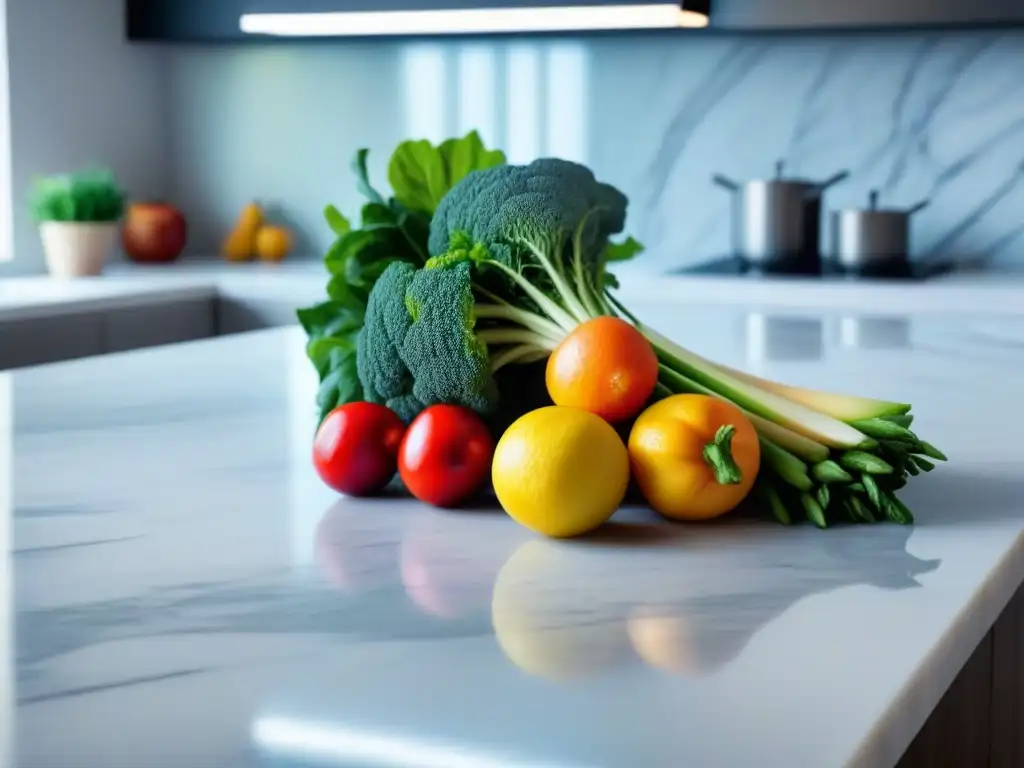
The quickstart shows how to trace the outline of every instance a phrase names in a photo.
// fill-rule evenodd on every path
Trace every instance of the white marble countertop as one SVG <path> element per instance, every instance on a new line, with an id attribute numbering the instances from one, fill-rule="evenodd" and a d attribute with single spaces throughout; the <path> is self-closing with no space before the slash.
<path id="1" fill-rule="evenodd" d="M 644 315 L 698 352 L 794 382 L 913 399 L 919 431 L 950 454 L 950 464 L 912 483 L 903 497 L 918 515 L 919 525 L 817 529 L 740 521 L 700 527 L 672 527 L 642 509 L 625 509 L 594 539 L 560 543 L 538 539 L 492 507 L 442 513 L 403 499 L 341 500 L 319 483 L 308 461 L 315 387 L 298 329 L 281 329 L 0 374 L 0 527 L 12 553 L 0 578 L 15 621 L 0 623 L 0 743 L 13 750 L 6 764 L 35 768 L 298 765 L 315 753 L 332 765 L 614 767 L 770 765 L 875 768 L 894 764 L 1024 577 L 1024 447 L 1015 428 L 1024 360 L 1024 322 L 972 318 L 889 320 L 874 329 L 870 345 L 763 314 L 648 308 Z"/>
<path id="2" fill-rule="evenodd" d="M 785 308 L 798 312 L 826 309 L 855 312 L 861 316 L 958 312 L 1024 315 L 1024 271 L 967 271 L 945 275 L 929 281 L 856 280 L 842 281 L 791 277 L 747 278 L 694 275 L 654 275 L 632 267 L 621 271 L 623 297 L 630 302 L 639 300 L 708 305 L 744 305 L 770 309 Z M 0 321 L 96 309 L 101 310 L 198 297 L 293 301 L 297 306 L 322 300 L 327 277 L 319 259 L 295 259 L 279 264 L 230 264 L 216 258 L 186 260 L 166 266 L 111 265 L 103 276 L 60 282 L 45 276 L 0 279 Z"/>

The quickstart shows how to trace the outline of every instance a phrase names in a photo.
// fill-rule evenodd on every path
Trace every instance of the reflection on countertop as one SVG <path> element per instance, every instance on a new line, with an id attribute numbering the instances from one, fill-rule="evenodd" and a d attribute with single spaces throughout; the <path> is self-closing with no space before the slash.
<path id="1" fill-rule="evenodd" d="M 838 319 L 838 328 L 839 344 L 844 347 L 864 349 L 901 349 L 911 346 L 911 323 L 906 317 L 870 317 L 844 316 Z"/>
<path id="2" fill-rule="evenodd" d="M 162 768 L 259 765 L 313 741 L 356 765 L 381 761 L 383 743 L 401 765 L 543 766 L 748 765 L 767 758 L 779 765 L 841 765 L 859 751 L 892 763 L 932 708 L 1020 582 L 1024 448 L 1004 423 L 1017 404 L 1024 356 L 1020 323 L 989 319 L 910 319 L 908 347 L 844 346 L 826 316 L 814 316 L 823 326 L 818 357 L 785 348 L 785 333 L 756 365 L 758 374 L 802 385 L 913 399 L 918 420 L 950 456 L 949 465 L 907 488 L 904 498 L 920 519 L 916 527 L 840 527 L 827 532 L 739 518 L 719 525 L 676 527 L 639 508 L 624 509 L 602 533 L 573 543 L 539 540 L 492 506 L 443 513 L 394 495 L 372 500 L 340 500 L 319 482 L 308 460 L 317 384 L 297 329 L 264 332 L 27 370 L 11 374 L 10 418 L 0 424 L 0 449 L 9 446 L 13 479 L 8 585 L 13 603 L 12 763 L 22 768 L 134 765 Z M 747 368 L 746 317 L 757 310 L 648 307 L 646 318 L 680 342 L 727 365 Z M 876 643 L 858 641 L 866 626 L 880 633 Z"/>
<path id="3" fill-rule="evenodd" d="M 640 662 L 662 672 L 701 676 L 712 673 L 738 656 L 752 636 L 793 604 L 810 595 L 859 584 L 894 590 L 918 587 L 917 577 L 937 569 L 940 561 L 919 559 L 905 551 L 912 529 L 884 526 L 858 532 L 854 543 L 847 532 L 824 538 L 812 561 L 793 563 L 788 553 L 789 535 L 741 521 L 692 529 L 672 525 L 641 509 L 623 510 L 612 525 L 585 539 L 571 542 L 541 540 L 519 531 L 505 531 L 503 537 L 488 535 L 501 512 L 494 506 L 454 513 L 367 514 L 374 501 L 343 499 L 330 506 L 318 527 L 315 545 L 323 578 L 350 600 L 401 584 L 408 609 L 402 621 L 416 622 L 416 615 L 449 620 L 474 620 L 481 626 L 488 613 L 496 640 L 507 659 L 524 671 L 546 679 L 570 681 L 601 673 L 616 665 Z M 381 626 L 384 638 L 394 630 Z"/>

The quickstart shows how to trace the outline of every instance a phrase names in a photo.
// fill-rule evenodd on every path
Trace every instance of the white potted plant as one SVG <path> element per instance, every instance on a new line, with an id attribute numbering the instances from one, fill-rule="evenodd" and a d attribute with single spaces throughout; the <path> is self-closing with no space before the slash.
<path id="1" fill-rule="evenodd" d="M 120 220 L 125 208 L 125 195 L 117 184 L 113 174 L 107 171 L 84 171 L 41 178 L 35 182 L 30 198 L 31 213 L 39 228 L 48 270 L 53 277 L 63 279 L 100 274 L 115 241 Z"/>

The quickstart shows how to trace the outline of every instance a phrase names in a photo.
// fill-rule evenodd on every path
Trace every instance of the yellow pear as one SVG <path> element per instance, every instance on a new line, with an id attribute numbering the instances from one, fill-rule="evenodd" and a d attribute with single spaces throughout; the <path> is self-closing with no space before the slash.
<path id="1" fill-rule="evenodd" d="M 230 261 L 243 261 L 252 259 L 255 254 L 255 249 L 256 234 L 263 222 L 263 212 L 260 206 L 254 202 L 250 202 L 243 209 L 234 227 L 222 244 L 221 253 L 224 258 Z"/>

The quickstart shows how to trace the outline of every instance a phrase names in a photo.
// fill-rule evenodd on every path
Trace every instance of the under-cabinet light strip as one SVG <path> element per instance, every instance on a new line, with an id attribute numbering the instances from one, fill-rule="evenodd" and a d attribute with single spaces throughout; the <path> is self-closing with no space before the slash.
<path id="1" fill-rule="evenodd" d="M 241 31 L 248 34 L 300 37 L 330 37 L 347 36 L 479 34 L 521 32 L 547 32 L 677 28 L 708 26 L 708 17 L 701 13 L 681 9 L 679 2 L 642 5 L 506 8 L 453 10 L 336 12 L 308 13 L 254 13 L 241 16 L 240 25 Z"/>

